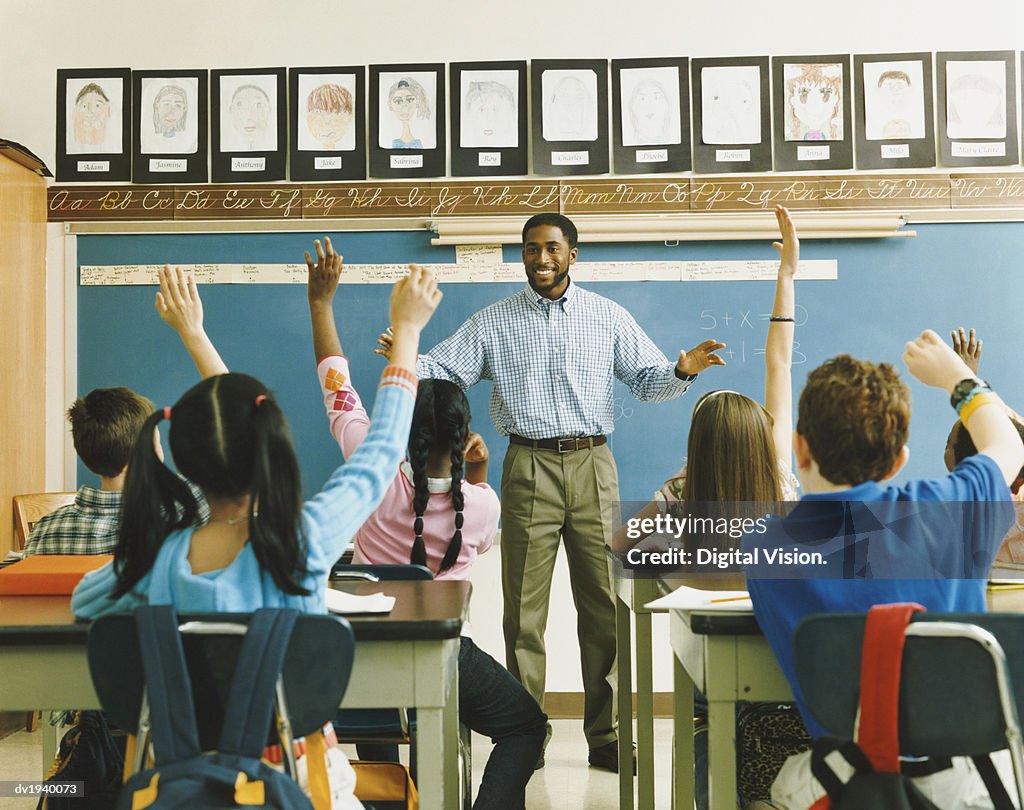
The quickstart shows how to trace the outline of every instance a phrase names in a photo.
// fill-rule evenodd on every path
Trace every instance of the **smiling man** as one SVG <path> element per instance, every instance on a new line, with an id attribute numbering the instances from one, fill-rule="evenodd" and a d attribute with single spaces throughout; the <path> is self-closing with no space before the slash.
<path id="1" fill-rule="evenodd" d="M 606 440 L 613 429 L 613 381 L 619 378 L 639 400 L 665 401 L 682 394 L 701 370 L 725 363 L 714 353 L 724 345 L 708 339 L 689 352 L 681 351 L 677 364 L 668 360 L 623 307 L 570 281 L 570 271 L 577 258 L 577 228 L 561 214 L 545 213 L 529 218 L 523 230 L 523 260 L 528 283 L 524 289 L 475 313 L 452 336 L 418 359 L 418 376 L 451 380 L 465 389 L 484 379 L 494 381 L 490 412 L 498 432 L 509 437 L 502 478 L 501 550 L 507 667 L 543 707 L 546 672 L 544 639 L 551 583 L 559 542 L 564 541 L 577 613 L 585 695 L 584 730 L 590 749 L 590 765 L 617 771 L 618 767 L 614 690 L 616 659 L 613 599 L 605 547 L 612 534 L 612 504 L 618 500 L 617 470 Z"/>

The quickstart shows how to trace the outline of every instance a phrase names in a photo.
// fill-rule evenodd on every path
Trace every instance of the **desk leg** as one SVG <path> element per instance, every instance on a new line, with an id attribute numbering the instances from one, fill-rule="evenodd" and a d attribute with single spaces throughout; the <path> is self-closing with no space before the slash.
<path id="1" fill-rule="evenodd" d="M 57 728 L 49 722 L 49 712 L 44 710 L 42 718 L 39 725 L 39 730 L 41 734 L 42 750 L 42 766 L 40 779 L 44 779 L 50 768 L 56 755 L 57 745 Z"/>
<path id="2" fill-rule="evenodd" d="M 453 808 L 458 805 L 454 797 L 458 794 L 457 754 L 453 757 L 457 744 L 458 735 L 457 720 L 453 723 L 446 717 L 447 709 L 417 707 L 417 777 L 421 806 L 425 808 Z M 451 803 L 446 802 L 446 796 L 449 792 L 453 799 Z M 448 760 L 454 760 L 454 765 Z"/>
<path id="3" fill-rule="evenodd" d="M 617 693 L 619 776 L 619 810 L 634 810 L 633 777 L 632 768 L 625 764 L 632 762 L 633 723 L 631 662 L 632 658 L 631 617 L 632 613 L 629 607 L 622 599 L 615 599 L 616 622 L 617 666 Z"/>
<path id="4" fill-rule="evenodd" d="M 708 725 L 709 810 L 735 810 L 737 799 L 735 746 L 735 701 L 709 701 Z"/>
<path id="5" fill-rule="evenodd" d="M 653 691 L 652 613 L 636 613 L 636 641 L 637 707 L 636 711 L 637 721 L 638 765 L 637 790 L 637 805 L 640 810 L 655 810 L 655 794 Z"/>
<path id="6" fill-rule="evenodd" d="M 673 654 L 673 729 L 672 752 L 672 810 L 694 810 L 694 741 L 693 704 L 694 683 L 679 660 L 678 656 Z"/>

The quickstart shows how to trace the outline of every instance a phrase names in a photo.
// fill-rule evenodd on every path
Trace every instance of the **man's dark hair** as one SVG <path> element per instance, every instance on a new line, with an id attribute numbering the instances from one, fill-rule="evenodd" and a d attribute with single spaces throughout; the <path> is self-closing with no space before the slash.
<path id="1" fill-rule="evenodd" d="M 528 232 L 533 228 L 541 226 L 550 226 L 559 228 L 571 249 L 577 247 L 578 233 L 575 224 L 567 217 L 557 213 L 549 212 L 537 214 L 528 219 L 523 228 L 522 237 L 522 243 L 526 244 Z"/>
<path id="2" fill-rule="evenodd" d="M 95 474 L 108 477 L 116 477 L 126 466 L 133 446 L 145 421 L 154 410 L 153 402 L 125 387 L 98 388 L 74 402 L 66 414 L 71 425 L 74 447 L 84 464 Z"/>

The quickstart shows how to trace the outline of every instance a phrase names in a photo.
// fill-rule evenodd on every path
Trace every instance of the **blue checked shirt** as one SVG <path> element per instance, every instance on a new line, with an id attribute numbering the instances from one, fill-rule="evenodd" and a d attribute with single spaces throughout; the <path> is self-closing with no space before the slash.
<path id="1" fill-rule="evenodd" d="M 610 300 L 570 283 L 565 295 L 557 301 L 548 301 L 529 287 L 474 314 L 452 336 L 418 359 L 417 371 L 420 377 L 447 379 L 466 389 L 483 379 L 495 382 L 489 412 L 497 429 L 503 436 L 512 433 L 533 439 L 610 434 L 614 428 L 614 378 L 621 380 L 638 400 L 661 402 L 683 394 L 691 383 L 678 379 L 670 362 L 624 308 Z"/>

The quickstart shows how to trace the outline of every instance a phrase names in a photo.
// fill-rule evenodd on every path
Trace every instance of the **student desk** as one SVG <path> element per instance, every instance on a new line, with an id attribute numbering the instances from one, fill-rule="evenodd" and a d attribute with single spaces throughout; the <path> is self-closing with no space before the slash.
<path id="1" fill-rule="evenodd" d="M 364 583 L 349 589 L 359 593 L 383 592 L 397 597 L 393 611 L 387 615 L 349 616 L 357 640 L 354 670 L 341 706 L 348 708 L 403 706 L 417 709 L 419 791 L 423 808 L 457 807 L 459 779 L 457 749 L 459 734 L 457 695 L 457 666 L 460 631 L 468 611 L 470 584 L 464 581 Z M 74 623 L 67 596 L 0 597 L 0 711 L 73 708 L 100 709 L 89 673 L 86 655 L 87 623 Z M 51 763 L 56 744 L 54 729 L 44 722 L 43 774 Z M 21 778 L 37 778 L 30 773 Z"/>
<path id="2" fill-rule="evenodd" d="M 708 741 L 709 807 L 713 810 L 736 810 L 735 704 L 738 700 L 761 701 L 792 701 L 792 692 L 752 613 L 737 613 L 670 610 L 670 631 L 674 671 L 673 732 L 673 810 L 690 809 L 693 805 L 693 687 L 698 687 L 708 700 Z M 988 609 L 1003 612 L 1024 612 L 1024 589 L 989 592 Z M 668 581 L 659 584 L 663 592 L 673 589 L 679 582 Z"/>
<path id="3" fill-rule="evenodd" d="M 608 548 L 613 574 L 613 584 L 616 600 L 616 644 L 618 653 L 617 680 L 619 763 L 627 763 L 632 757 L 633 717 L 631 660 L 635 660 L 637 685 L 636 696 L 637 752 L 636 796 L 638 810 L 654 810 L 654 736 L 652 638 L 652 614 L 656 612 L 643 607 L 660 595 L 656 581 L 652 579 L 622 577 L 622 567 L 617 557 Z M 619 810 L 633 810 L 634 801 L 632 768 L 619 768 Z M 631 619 L 635 615 L 636 647 L 632 644 Z"/>

